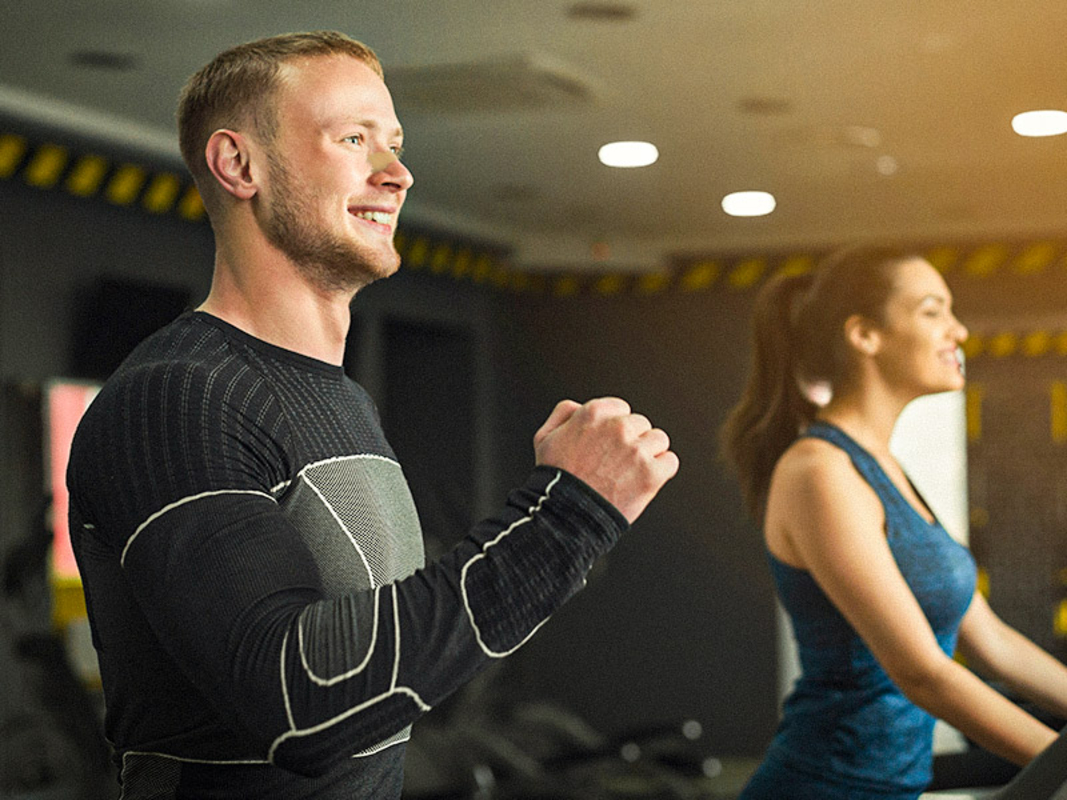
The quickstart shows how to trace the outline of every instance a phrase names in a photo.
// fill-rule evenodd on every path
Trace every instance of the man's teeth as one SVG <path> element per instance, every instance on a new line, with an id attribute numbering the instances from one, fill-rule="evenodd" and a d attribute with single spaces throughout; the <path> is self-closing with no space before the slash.
<path id="1" fill-rule="evenodd" d="M 374 211 L 360 211 L 355 212 L 355 216 L 374 222 L 384 224 L 389 224 L 391 220 L 391 214 L 386 212 Z"/>

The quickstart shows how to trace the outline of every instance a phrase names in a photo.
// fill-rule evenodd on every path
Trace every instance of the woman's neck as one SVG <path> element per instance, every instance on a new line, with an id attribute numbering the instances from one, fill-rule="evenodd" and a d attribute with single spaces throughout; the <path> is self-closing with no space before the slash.
<path id="1" fill-rule="evenodd" d="M 889 443 L 900 411 L 884 407 L 867 408 L 859 404 L 832 401 L 817 413 L 816 418 L 834 425 L 841 429 L 862 446 L 877 457 L 890 456 Z"/>

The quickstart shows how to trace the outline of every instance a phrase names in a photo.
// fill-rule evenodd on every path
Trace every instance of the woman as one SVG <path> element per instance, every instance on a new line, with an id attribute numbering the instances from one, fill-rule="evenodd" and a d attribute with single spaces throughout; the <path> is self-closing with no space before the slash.
<path id="1" fill-rule="evenodd" d="M 747 507 L 762 526 L 772 573 L 798 642 L 803 672 L 784 707 L 782 723 L 761 765 L 742 794 L 741 799 L 913 800 L 931 780 L 933 718 L 942 718 L 986 748 L 1018 764 L 1026 764 L 1053 741 L 1057 733 L 991 688 L 952 657 L 957 647 L 969 665 L 1057 715 L 1067 718 L 1067 668 L 999 619 L 976 589 L 975 563 L 968 551 L 949 537 L 889 451 L 890 436 L 902 408 L 920 395 L 960 389 L 965 382 L 957 352 L 968 331 L 953 315 L 951 294 L 940 274 L 920 257 L 887 249 L 866 248 L 836 253 L 810 274 L 775 278 L 761 292 L 755 308 L 753 364 L 745 392 L 723 429 L 724 453 L 737 469 Z"/>

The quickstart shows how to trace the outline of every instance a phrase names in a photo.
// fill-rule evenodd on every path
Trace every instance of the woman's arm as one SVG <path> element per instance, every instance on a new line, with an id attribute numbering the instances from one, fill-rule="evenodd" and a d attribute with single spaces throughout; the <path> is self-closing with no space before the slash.
<path id="1" fill-rule="evenodd" d="M 1002 682 L 1021 697 L 1062 718 L 1067 719 L 1067 667 L 1032 641 L 1000 619 L 981 595 L 976 593 L 970 607 L 961 624 L 959 636 L 959 650 L 975 670 L 987 678 Z"/>
<path id="2" fill-rule="evenodd" d="M 766 533 L 772 552 L 789 556 L 786 560 L 808 571 L 872 651 L 889 676 L 914 703 L 956 727 L 982 746 L 1018 764 L 1025 764 L 1053 741 L 1055 732 L 1011 702 L 942 651 L 923 612 L 899 570 L 886 539 L 884 510 L 875 493 L 856 471 L 846 454 L 829 444 L 814 440 L 802 440 L 783 456 L 772 480 L 766 520 Z"/>

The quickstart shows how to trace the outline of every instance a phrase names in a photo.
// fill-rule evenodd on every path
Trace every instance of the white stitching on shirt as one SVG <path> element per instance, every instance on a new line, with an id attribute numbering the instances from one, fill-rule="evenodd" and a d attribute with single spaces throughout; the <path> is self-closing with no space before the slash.
<path id="1" fill-rule="evenodd" d="M 183 505 L 202 499 L 215 496 L 231 494 L 248 494 L 261 496 L 275 502 L 273 497 L 267 493 L 257 490 L 226 489 L 222 490 L 209 491 L 186 497 L 169 504 L 151 515 L 137 527 L 124 546 L 120 560 L 120 565 L 124 567 L 126 556 L 131 546 L 140 533 L 153 522 L 167 513 Z"/>
<path id="2" fill-rule="evenodd" d="M 305 729 L 296 729 L 294 724 L 292 729 L 276 738 L 268 753 L 268 760 L 273 763 L 276 750 L 288 739 L 313 735 L 329 728 L 362 711 L 397 694 L 403 694 L 408 695 L 422 712 L 430 711 L 432 707 L 424 702 L 418 693 L 408 687 L 397 687 L 394 689 L 365 701 L 328 720 Z"/>
<path id="3" fill-rule="evenodd" d="M 251 759 L 219 760 L 203 759 L 179 756 L 162 752 L 148 751 L 130 750 L 122 753 L 122 760 L 124 767 L 129 756 L 144 756 L 157 757 L 187 763 L 205 764 L 228 765 L 264 765 L 270 763 L 264 759 Z"/>
<path id="4" fill-rule="evenodd" d="M 377 460 L 398 466 L 399 462 L 391 458 L 382 455 L 367 453 L 369 454 L 357 454 L 332 457 L 321 461 L 308 464 L 303 467 L 298 474 L 298 477 L 304 475 L 308 470 L 329 464 L 343 461 L 354 460 Z"/>
<path id="5" fill-rule="evenodd" d="M 394 619 L 397 630 L 397 650 L 394 663 L 393 683 L 388 691 L 354 706 L 330 719 L 305 729 L 299 729 L 296 724 L 289 695 L 285 672 L 286 656 L 290 631 L 287 631 L 283 639 L 280 658 L 280 673 L 282 697 L 290 729 L 275 739 L 268 752 L 267 760 L 274 764 L 274 753 L 287 739 L 312 735 L 327 729 L 364 710 L 395 695 L 402 694 L 408 695 L 423 713 L 432 709 L 415 690 L 408 687 L 395 685 L 397 677 L 399 654 L 399 615 L 396 600 L 396 587 L 393 583 L 392 588 L 394 599 Z M 371 747 L 384 749 L 383 742 Z M 362 755 L 369 755 L 378 750 L 373 750 Z"/>
<path id="6" fill-rule="evenodd" d="M 367 666 L 376 648 L 379 624 L 380 589 L 375 588 L 374 593 L 374 620 L 371 639 L 366 656 L 360 664 L 346 672 L 330 678 L 323 678 L 314 673 L 307 659 L 304 645 L 303 628 L 302 622 L 309 609 L 305 608 L 301 613 L 297 623 L 298 644 L 301 662 L 305 672 L 310 680 L 320 686 L 330 686 L 358 674 Z"/>
<path id="7" fill-rule="evenodd" d="M 393 672 L 390 687 L 391 690 L 396 690 L 399 672 L 401 645 L 401 637 L 399 613 L 399 604 L 396 583 L 391 585 L 392 593 L 395 637 L 394 660 Z"/>
<path id="8" fill-rule="evenodd" d="M 306 473 L 310 467 L 306 467 L 299 473 L 305 483 L 316 495 L 339 527 L 343 531 L 357 553 L 366 571 L 367 577 L 371 588 L 378 588 L 372 569 L 362 549 L 357 541 L 327 498 Z M 349 460 L 345 458 L 332 459 L 319 463 L 323 464 L 343 460 Z"/>
<path id="9" fill-rule="evenodd" d="M 503 658 L 513 653 L 529 640 L 547 621 L 547 617 L 539 623 L 515 646 L 503 652 L 492 651 L 484 641 L 480 629 L 475 621 L 474 612 L 470 604 L 467 589 L 467 573 L 470 567 L 477 561 L 486 557 L 486 552 L 514 531 L 519 526 L 532 521 L 534 515 L 539 512 L 544 503 L 548 499 L 552 489 L 561 479 L 563 473 L 557 472 L 555 477 L 546 487 L 543 494 L 535 505 L 528 508 L 528 515 L 516 521 L 492 540 L 484 544 L 481 551 L 466 562 L 461 572 L 461 578 L 460 582 L 464 605 L 469 621 L 472 627 L 477 641 L 483 652 L 491 658 Z"/>
<path id="10" fill-rule="evenodd" d="M 280 652 L 280 679 L 283 702 L 290 729 L 295 731 L 296 725 L 292 711 L 286 678 L 286 658 L 289 636 L 289 631 L 287 630 L 283 638 L 282 646 Z"/>

